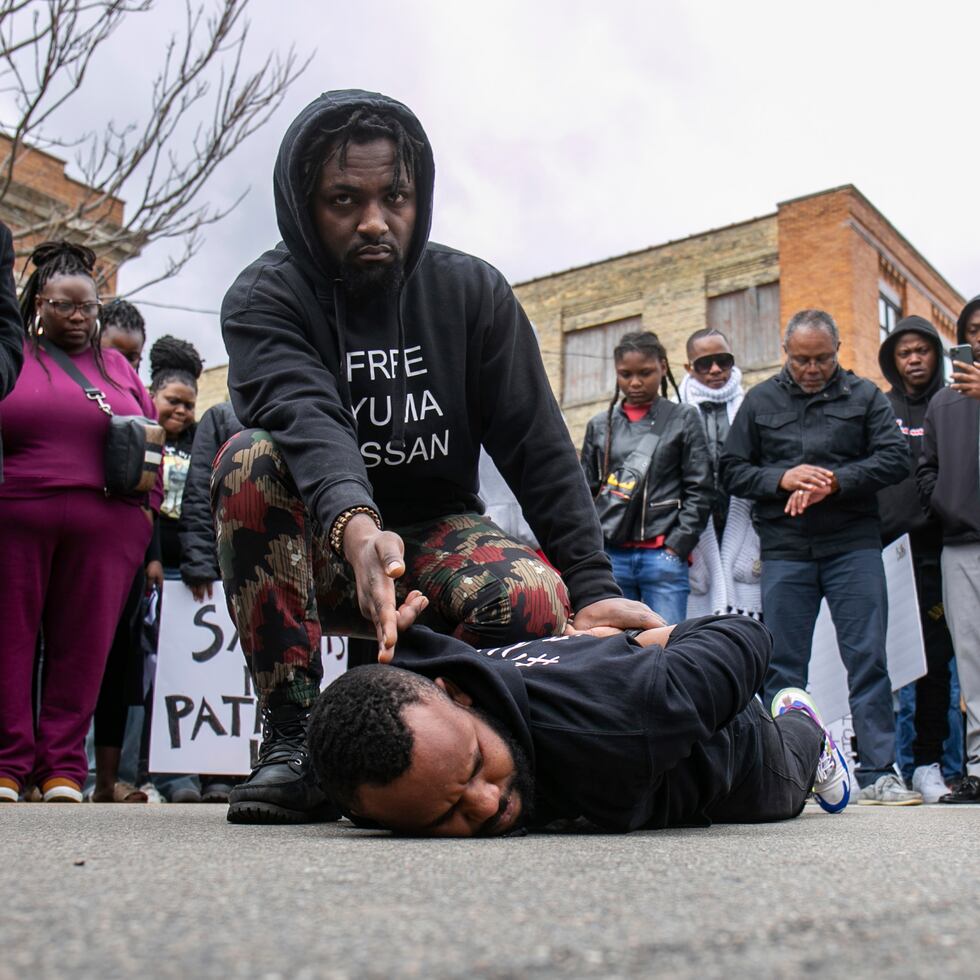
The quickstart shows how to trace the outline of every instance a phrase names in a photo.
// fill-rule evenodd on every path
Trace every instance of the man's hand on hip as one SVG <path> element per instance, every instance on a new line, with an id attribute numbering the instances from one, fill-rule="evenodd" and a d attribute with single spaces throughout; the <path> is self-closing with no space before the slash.
<path id="1" fill-rule="evenodd" d="M 400 536 L 390 531 L 380 531 L 370 516 L 357 513 L 348 523 L 344 531 L 342 544 L 345 557 L 353 569 L 359 608 L 363 616 L 372 622 L 376 630 L 379 647 L 378 658 L 384 663 L 391 659 L 398 635 L 398 613 L 396 602 L 394 580 L 402 576 L 406 569 L 404 559 L 404 544 Z"/>
<path id="2" fill-rule="evenodd" d="M 665 621 L 647 606 L 640 602 L 623 598 L 609 598 L 592 603 L 578 610 L 574 615 L 573 624 L 575 630 L 584 632 L 597 627 L 613 627 L 617 629 L 651 629 L 666 625 Z"/>

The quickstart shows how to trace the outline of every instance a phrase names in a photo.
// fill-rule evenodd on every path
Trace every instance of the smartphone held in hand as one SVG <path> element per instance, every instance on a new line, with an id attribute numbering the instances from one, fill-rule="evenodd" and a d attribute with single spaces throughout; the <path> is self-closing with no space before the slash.
<path id="1" fill-rule="evenodd" d="M 959 344 L 951 347 L 949 351 L 950 358 L 954 363 L 958 362 L 968 364 L 974 364 L 974 359 L 972 347 L 970 344 Z"/>

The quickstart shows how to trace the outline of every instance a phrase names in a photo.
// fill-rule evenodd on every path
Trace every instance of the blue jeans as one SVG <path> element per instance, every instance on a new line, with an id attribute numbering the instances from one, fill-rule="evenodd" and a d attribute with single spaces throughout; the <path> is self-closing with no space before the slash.
<path id="1" fill-rule="evenodd" d="M 607 545 L 605 549 L 611 560 L 613 573 L 617 583 L 627 598 L 641 601 L 663 617 L 668 624 L 678 623 L 685 618 L 689 588 L 688 567 L 686 561 L 662 548 L 630 548 Z"/>
<path id="2" fill-rule="evenodd" d="M 806 687 L 813 632 L 822 597 L 826 597 L 836 632 L 840 654 L 848 676 L 850 705 L 857 739 L 860 767 L 855 774 L 860 786 L 867 786 L 884 774 L 895 771 L 895 719 L 885 653 L 885 637 L 887 618 L 887 592 L 880 549 L 861 549 L 849 553 L 805 561 L 764 559 L 761 582 L 763 607 L 767 625 L 774 637 L 773 653 L 764 684 L 766 702 L 782 687 Z"/>

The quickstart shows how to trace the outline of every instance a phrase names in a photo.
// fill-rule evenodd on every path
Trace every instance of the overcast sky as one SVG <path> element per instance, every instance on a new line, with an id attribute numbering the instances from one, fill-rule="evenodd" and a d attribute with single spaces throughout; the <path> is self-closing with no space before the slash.
<path id="1" fill-rule="evenodd" d="M 413 107 L 433 142 L 437 171 L 433 238 L 487 258 L 514 282 L 771 212 L 779 201 L 850 182 L 855 184 L 962 294 L 979 292 L 976 128 L 978 5 L 889 2 L 567 2 L 527 0 L 334 3 L 329 0 L 253 0 L 251 54 L 256 62 L 270 46 L 317 54 L 275 118 L 238 152 L 206 189 L 212 202 L 230 201 L 249 185 L 251 193 L 228 219 L 207 231 L 207 243 L 191 268 L 138 298 L 215 311 L 238 270 L 278 240 L 270 176 L 280 137 L 296 112 L 324 89 L 355 87 L 382 91 Z M 138 111 L 160 50 L 160 38 L 182 6 L 169 2 L 111 42 L 86 94 L 93 116 Z M 210 366 L 226 361 L 217 316 L 145 308 L 152 338 L 168 331 L 196 342 Z M 152 276 L 164 253 L 158 246 L 122 269 L 122 291 Z"/>

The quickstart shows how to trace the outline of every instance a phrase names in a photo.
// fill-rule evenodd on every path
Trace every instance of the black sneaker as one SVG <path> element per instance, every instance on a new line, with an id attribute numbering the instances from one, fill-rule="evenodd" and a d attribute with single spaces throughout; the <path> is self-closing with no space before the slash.
<path id="1" fill-rule="evenodd" d="M 980 777 L 967 774 L 958 784 L 952 792 L 939 798 L 939 804 L 980 804 Z"/>
<path id="2" fill-rule="evenodd" d="M 320 789 L 311 768 L 306 742 L 306 735 L 309 710 L 292 706 L 284 706 L 263 712 L 263 739 L 257 762 L 246 781 L 234 787 L 229 794 L 228 821 L 233 823 L 292 824 L 334 821 L 342 816 Z"/>

